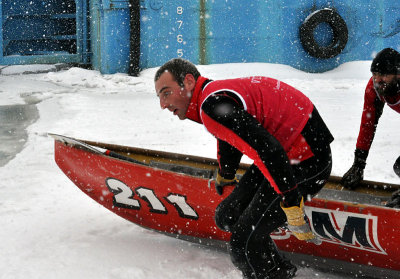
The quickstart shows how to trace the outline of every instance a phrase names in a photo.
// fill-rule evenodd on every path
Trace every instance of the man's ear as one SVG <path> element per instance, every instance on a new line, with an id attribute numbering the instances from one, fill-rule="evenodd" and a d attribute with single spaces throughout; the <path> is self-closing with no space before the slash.
<path id="1" fill-rule="evenodd" d="M 196 83 L 196 81 L 193 75 L 191 74 L 186 74 L 185 78 L 184 79 L 184 85 L 186 90 L 190 91 L 194 90 Z"/>

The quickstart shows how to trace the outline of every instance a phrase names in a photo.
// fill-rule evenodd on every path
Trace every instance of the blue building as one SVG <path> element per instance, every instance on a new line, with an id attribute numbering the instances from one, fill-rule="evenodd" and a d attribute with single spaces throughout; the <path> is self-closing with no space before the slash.
<path id="1" fill-rule="evenodd" d="M 129 0 L 43 0 L 39 2 L 24 0 L 0 0 L 2 23 L 0 34 L 0 64 L 52 63 L 61 62 L 88 64 L 106 74 L 119 72 L 134 73 L 140 69 L 159 66 L 171 58 L 181 57 L 189 60 L 196 64 L 205 64 L 247 62 L 264 62 L 285 64 L 307 72 L 322 72 L 332 69 L 345 62 L 357 60 L 371 60 L 378 51 L 388 46 L 400 51 L 400 0 L 343 0 L 339 1 L 307 0 L 258 0 L 250 1 L 228 0 Z"/>

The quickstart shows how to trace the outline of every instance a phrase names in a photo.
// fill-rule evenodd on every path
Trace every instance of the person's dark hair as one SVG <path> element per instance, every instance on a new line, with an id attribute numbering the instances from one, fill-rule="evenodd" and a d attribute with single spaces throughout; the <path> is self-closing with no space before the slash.
<path id="1" fill-rule="evenodd" d="M 379 52 L 373 60 L 371 65 L 371 69 L 370 69 L 372 73 L 387 74 L 400 74 L 400 53 L 395 50 L 391 48 L 385 48 Z"/>
<path id="2" fill-rule="evenodd" d="M 188 61 L 184 59 L 180 58 L 176 58 L 171 60 L 170 60 L 160 67 L 157 71 L 154 78 L 154 82 L 156 82 L 160 77 L 163 73 L 167 71 L 171 73 L 177 83 L 181 86 L 183 86 L 183 82 L 186 75 L 191 73 L 194 77 L 196 81 L 200 75 L 200 73 L 197 69 L 195 65 Z"/>

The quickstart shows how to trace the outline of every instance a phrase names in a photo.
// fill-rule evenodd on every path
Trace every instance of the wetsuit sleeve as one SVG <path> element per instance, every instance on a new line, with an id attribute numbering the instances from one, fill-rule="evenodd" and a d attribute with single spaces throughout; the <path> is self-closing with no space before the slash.
<path id="1" fill-rule="evenodd" d="M 201 116 L 206 129 L 217 138 L 228 143 L 253 160 L 256 165 L 274 188 L 277 193 L 283 195 L 296 188 L 293 171 L 289 163 L 289 160 L 283 148 L 277 139 L 272 136 L 255 118 L 246 111 L 232 98 L 226 95 L 222 96 L 210 95 L 203 103 L 201 109 Z"/>
<path id="2" fill-rule="evenodd" d="M 243 154 L 234 147 L 225 141 L 218 139 L 217 141 L 219 169 L 219 172 L 221 176 L 227 179 L 233 179 L 239 166 L 240 162 L 241 159 Z"/>
<path id="3" fill-rule="evenodd" d="M 384 104 L 377 96 L 373 87 L 372 81 L 370 81 L 365 91 L 363 112 L 362 115 L 360 129 L 357 141 L 356 148 L 363 150 L 368 152 L 370 148 L 375 135 L 376 129 L 379 119 L 382 115 Z"/>

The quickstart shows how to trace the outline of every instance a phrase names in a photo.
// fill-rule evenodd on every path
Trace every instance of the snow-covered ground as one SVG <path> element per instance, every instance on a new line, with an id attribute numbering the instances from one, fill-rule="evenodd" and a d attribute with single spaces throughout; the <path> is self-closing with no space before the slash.
<path id="1" fill-rule="evenodd" d="M 102 75 L 97 72 L 78 68 L 67 69 L 57 72 L 34 74 L 16 74 L 24 71 L 24 66 L 4 67 L 0 76 L 0 106 L 29 103 L 37 103 L 39 119 L 27 128 L 28 136 L 22 151 L 0 169 L 0 279 L 33 278 L 137 279 L 220 278 L 238 279 L 242 277 L 231 264 L 228 254 L 219 250 L 175 239 L 143 229 L 113 214 L 86 196 L 59 170 L 54 161 L 53 139 L 46 136 L 48 132 L 91 140 L 215 158 L 216 148 L 215 139 L 198 124 L 188 121 L 180 121 L 169 112 L 161 110 L 154 90 L 153 77 L 156 69 L 144 70 L 139 77 L 130 77 L 124 74 Z M 345 63 L 333 71 L 320 74 L 305 73 L 284 65 L 258 63 L 246 64 L 228 64 L 199 66 L 202 75 L 214 79 L 228 78 L 253 75 L 263 75 L 277 78 L 301 90 L 313 101 L 335 137 L 333 145 L 333 175 L 342 175 L 351 165 L 360 122 L 364 90 L 370 75 L 369 69 L 370 61 Z M 400 126 L 400 116 L 386 106 L 368 160 L 364 179 L 400 183 L 392 170 L 393 163 L 400 153 Z M 340 276 L 323 273 L 309 268 L 300 268 L 296 278 L 344 278 Z M 38 66 L 34 66 L 27 70 L 36 70 Z"/>

